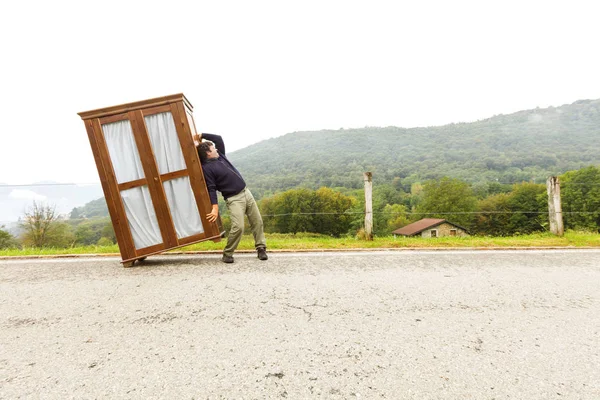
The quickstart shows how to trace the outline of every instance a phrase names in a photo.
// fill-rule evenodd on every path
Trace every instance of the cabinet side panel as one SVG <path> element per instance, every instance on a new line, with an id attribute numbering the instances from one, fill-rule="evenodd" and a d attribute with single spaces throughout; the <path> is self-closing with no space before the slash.
<path id="1" fill-rule="evenodd" d="M 189 174 L 190 180 L 190 184 L 196 200 L 202 223 L 204 227 L 206 237 L 218 236 L 220 234 L 218 225 L 215 223 L 211 223 L 206 219 L 206 215 L 210 212 L 212 208 L 200 162 L 194 142 L 185 109 L 182 102 L 171 104 L 172 112 L 183 153 Z"/>

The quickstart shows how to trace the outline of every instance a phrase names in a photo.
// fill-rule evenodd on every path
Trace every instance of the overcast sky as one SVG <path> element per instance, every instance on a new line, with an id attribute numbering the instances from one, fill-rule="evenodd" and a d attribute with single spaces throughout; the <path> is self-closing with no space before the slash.
<path id="1" fill-rule="evenodd" d="M 174 1 L 69 1 L 4 1 L 0 7 L 0 36 L 2 43 L 0 102 L 3 119 L 0 140 L 0 183 L 25 184 L 44 180 L 85 183 L 99 181 L 83 122 L 77 112 L 183 92 L 193 105 L 196 124 L 201 131 L 222 134 L 230 151 L 294 131 L 385 126 L 413 127 L 472 121 L 537 107 L 558 106 L 582 99 L 600 99 L 599 10 L 597 1 L 341 1 Z"/>

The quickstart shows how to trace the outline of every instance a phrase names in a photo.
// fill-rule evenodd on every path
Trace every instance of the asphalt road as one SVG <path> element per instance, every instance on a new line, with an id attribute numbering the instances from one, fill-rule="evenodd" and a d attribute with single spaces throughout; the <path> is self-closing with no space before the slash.
<path id="1" fill-rule="evenodd" d="M 125 270 L 115 258 L 35 260 L 0 260 L 0 398 L 89 399 L 255 399 L 274 398 L 307 399 L 600 399 L 600 250 L 552 251 L 402 251 L 335 253 L 270 253 L 270 261 L 262 262 L 250 255 L 236 255 L 236 264 L 224 265 L 216 255 L 165 256 L 148 258 L 144 264 Z"/>

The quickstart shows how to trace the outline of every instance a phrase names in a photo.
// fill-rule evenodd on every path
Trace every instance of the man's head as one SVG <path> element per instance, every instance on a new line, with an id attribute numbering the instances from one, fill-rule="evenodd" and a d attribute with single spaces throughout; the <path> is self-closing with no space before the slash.
<path id="1" fill-rule="evenodd" d="M 202 163 L 206 162 L 209 159 L 219 158 L 218 152 L 214 146 L 214 143 L 209 141 L 203 141 L 205 142 L 201 142 L 198 146 L 198 152 Z"/>

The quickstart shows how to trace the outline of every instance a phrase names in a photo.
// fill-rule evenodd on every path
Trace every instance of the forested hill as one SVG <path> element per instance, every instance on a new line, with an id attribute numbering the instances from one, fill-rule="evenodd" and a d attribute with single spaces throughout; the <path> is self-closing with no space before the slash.
<path id="1" fill-rule="evenodd" d="M 362 172 L 371 171 L 378 182 L 399 180 L 404 187 L 418 181 L 445 176 L 457 178 L 472 183 L 488 181 L 513 182 L 534 180 L 541 183 L 550 175 L 556 175 L 592 164 L 600 165 L 600 100 L 581 100 L 572 104 L 555 107 L 522 111 L 507 115 L 500 115 L 476 122 L 451 124 L 445 126 L 407 129 L 396 127 L 329 130 L 290 133 L 278 138 L 267 140 L 230 154 L 230 158 L 244 175 L 250 186 L 260 197 L 264 194 L 301 186 L 316 188 L 321 186 L 336 187 L 362 187 Z"/>

